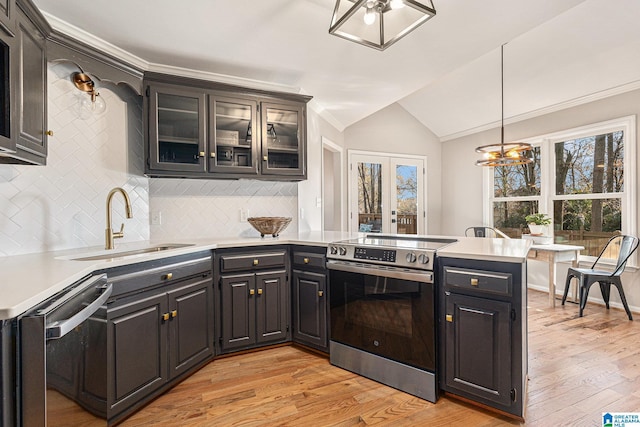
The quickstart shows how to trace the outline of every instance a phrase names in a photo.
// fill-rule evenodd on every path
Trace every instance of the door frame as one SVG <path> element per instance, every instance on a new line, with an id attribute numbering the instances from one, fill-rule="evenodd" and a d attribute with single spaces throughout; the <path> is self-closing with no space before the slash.
<path id="1" fill-rule="evenodd" d="M 324 209 L 328 192 L 325 184 L 324 169 L 326 160 L 324 154 L 325 149 L 337 155 L 339 166 L 337 171 L 334 167 L 334 174 L 339 172 L 339 178 L 334 175 L 333 180 L 339 182 L 338 186 L 334 185 L 334 190 L 333 197 L 334 205 L 339 202 L 339 228 L 337 231 L 343 232 L 344 228 L 345 211 L 344 194 L 345 189 L 344 166 L 344 149 L 340 146 L 322 135 L 321 140 L 322 149 L 321 162 L 321 194 L 322 200 L 321 231 L 325 232 L 325 220 Z M 337 193 L 335 190 L 337 187 Z"/>
<path id="2" fill-rule="evenodd" d="M 418 221 L 417 235 L 428 234 L 427 219 L 427 188 L 428 184 L 427 177 L 427 156 L 383 152 L 379 152 L 360 150 L 347 150 L 348 164 L 348 207 L 349 211 L 347 220 L 348 224 L 348 230 L 351 234 L 359 230 L 354 230 L 353 223 L 354 214 L 357 215 L 357 212 L 354 213 L 354 202 L 355 204 L 355 211 L 357 211 L 357 194 L 354 195 L 353 186 L 353 180 L 356 179 L 353 166 L 354 160 L 354 156 L 370 157 L 380 159 L 380 163 L 388 162 L 392 159 L 406 159 L 419 160 L 423 162 L 423 187 L 422 196 L 423 200 L 422 207 L 422 221 Z M 391 202 L 388 206 L 383 206 L 383 217 L 390 217 L 391 208 Z M 389 165 L 386 168 L 388 174 Z"/>

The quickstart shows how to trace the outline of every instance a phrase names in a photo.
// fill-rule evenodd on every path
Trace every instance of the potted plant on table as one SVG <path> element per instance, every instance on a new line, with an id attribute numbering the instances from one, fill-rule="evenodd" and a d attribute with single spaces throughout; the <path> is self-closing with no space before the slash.
<path id="1" fill-rule="evenodd" d="M 543 213 L 536 213 L 525 216 L 525 220 L 529 228 L 531 235 L 535 236 L 539 236 L 544 234 L 547 225 L 551 224 L 551 218 Z"/>

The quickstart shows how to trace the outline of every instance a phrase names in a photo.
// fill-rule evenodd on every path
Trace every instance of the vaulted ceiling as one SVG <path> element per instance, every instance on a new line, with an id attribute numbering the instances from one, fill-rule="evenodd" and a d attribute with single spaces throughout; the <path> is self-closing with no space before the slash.
<path id="1" fill-rule="evenodd" d="M 327 34 L 335 0 L 190 0 L 182 2 L 167 0 L 142 1 L 120 0 L 34 0 L 54 28 L 102 47 L 146 69 L 190 75 L 192 70 L 208 74 L 212 78 L 253 86 L 306 93 L 314 96 L 313 108 L 340 130 L 393 103 L 397 102 L 443 140 L 497 125 L 500 119 L 500 46 L 505 43 L 504 81 L 506 122 L 640 87 L 640 0 L 537 0 L 434 0 L 437 16 L 386 50 L 381 52 Z"/>

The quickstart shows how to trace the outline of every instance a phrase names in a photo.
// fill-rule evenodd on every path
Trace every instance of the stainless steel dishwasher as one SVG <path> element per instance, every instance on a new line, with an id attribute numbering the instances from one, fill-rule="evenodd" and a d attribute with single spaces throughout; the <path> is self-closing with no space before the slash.
<path id="1" fill-rule="evenodd" d="M 107 362 L 106 358 L 107 328 L 106 303 L 112 292 L 112 285 L 108 283 L 106 273 L 86 277 L 50 298 L 20 318 L 19 322 L 20 362 L 20 426 L 46 426 L 69 425 L 71 420 L 77 425 L 90 426 L 106 426 L 107 403 L 106 399 L 107 383 Z"/>

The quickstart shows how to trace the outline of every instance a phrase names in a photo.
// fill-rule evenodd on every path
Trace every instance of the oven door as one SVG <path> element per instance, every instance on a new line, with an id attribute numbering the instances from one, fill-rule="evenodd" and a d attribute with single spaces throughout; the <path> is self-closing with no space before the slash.
<path id="1" fill-rule="evenodd" d="M 106 274 L 87 277 L 51 298 L 20 319 L 21 403 L 21 426 L 67 426 L 71 424 L 87 426 L 106 426 L 106 393 L 107 389 L 106 338 L 106 303 L 112 291 L 112 285 L 107 283 Z"/>
<path id="2" fill-rule="evenodd" d="M 329 261 L 327 265 L 330 273 L 330 294 L 331 340 L 352 347 L 423 370 L 435 372 L 436 362 L 436 333 L 433 273 L 414 271 L 339 261 Z"/>

